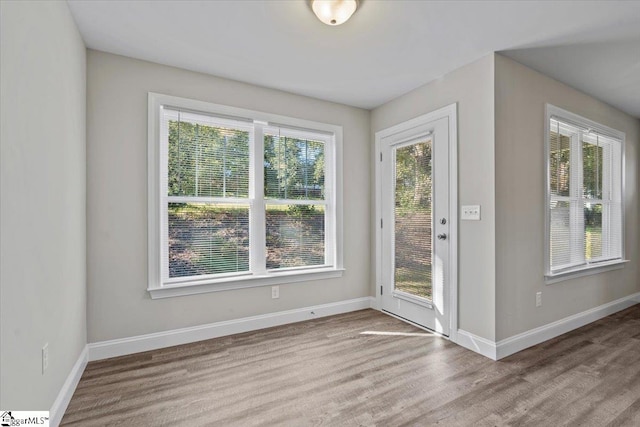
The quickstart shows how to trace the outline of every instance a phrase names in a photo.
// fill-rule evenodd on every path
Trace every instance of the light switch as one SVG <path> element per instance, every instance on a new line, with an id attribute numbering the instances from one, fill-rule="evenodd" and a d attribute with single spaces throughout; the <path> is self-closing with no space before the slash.
<path id="1" fill-rule="evenodd" d="M 480 212 L 481 208 L 480 205 L 463 205 L 462 208 L 461 220 L 472 220 L 479 221 L 480 219 Z"/>

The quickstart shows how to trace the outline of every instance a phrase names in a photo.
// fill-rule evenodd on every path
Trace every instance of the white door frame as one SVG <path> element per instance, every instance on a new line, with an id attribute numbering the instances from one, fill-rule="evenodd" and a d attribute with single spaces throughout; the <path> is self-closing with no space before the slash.
<path id="1" fill-rule="evenodd" d="M 383 138 L 443 118 L 448 118 L 449 136 L 449 221 L 450 225 L 449 232 L 449 263 L 447 271 L 449 279 L 449 323 L 450 331 L 449 339 L 457 343 L 458 319 L 458 211 L 457 178 L 457 102 L 447 106 L 377 132 L 375 136 L 375 213 L 376 282 L 376 309 L 380 310 L 381 306 L 382 266 L 382 233 L 381 229 L 382 219 L 382 213 L 381 190 L 382 186 L 381 155 L 382 151 L 381 142 Z"/>

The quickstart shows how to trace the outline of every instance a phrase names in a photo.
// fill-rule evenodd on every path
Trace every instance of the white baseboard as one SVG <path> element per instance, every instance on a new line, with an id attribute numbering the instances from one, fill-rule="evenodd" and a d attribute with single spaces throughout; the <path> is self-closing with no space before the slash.
<path id="1" fill-rule="evenodd" d="M 497 359 L 501 359 L 515 353 L 581 327 L 615 313 L 637 304 L 640 300 L 640 293 L 636 293 L 585 311 L 548 324 L 505 339 L 501 340 L 496 343 L 496 353 Z"/>
<path id="2" fill-rule="evenodd" d="M 456 339 L 457 344 L 491 359 L 496 360 L 497 351 L 496 350 L 496 342 L 480 337 L 462 329 L 458 329 Z"/>
<path id="3" fill-rule="evenodd" d="M 211 324 L 89 344 L 83 349 L 56 398 L 50 410 L 50 425 L 54 427 L 58 426 L 71 399 L 88 361 L 98 360 L 219 337 L 256 330 L 369 308 L 376 308 L 376 297 L 364 297 L 355 299 L 221 322 Z M 462 329 L 458 329 L 455 343 L 494 360 L 500 359 L 588 324 L 634 305 L 640 302 L 640 293 L 636 293 L 600 306 L 497 342 L 480 337 Z"/>
<path id="4" fill-rule="evenodd" d="M 502 340 L 495 342 L 478 336 L 464 330 L 459 329 L 455 342 L 464 347 L 494 360 L 499 360 L 513 354 L 581 327 L 632 306 L 640 302 L 640 293 L 636 293 L 585 311 Z"/>
<path id="5" fill-rule="evenodd" d="M 93 361 L 194 342 L 287 324 L 369 308 L 372 304 L 372 297 L 363 297 L 355 299 L 255 316 L 214 323 L 137 336 L 93 343 L 89 343 L 89 360 Z"/>
<path id="6" fill-rule="evenodd" d="M 78 384 L 88 362 L 88 347 L 85 346 L 79 356 L 63 385 L 54 402 L 50 410 L 49 417 L 49 425 L 52 427 L 57 427 L 60 423 Z"/>
<path id="7" fill-rule="evenodd" d="M 634 305 L 640 302 L 640 292 L 585 311 L 502 340 L 496 342 L 480 337 L 462 329 L 458 329 L 458 334 L 454 342 L 468 349 L 494 360 L 499 360 L 513 354 L 586 325 Z"/>
<path id="8" fill-rule="evenodd" d="M 370 297 L 371 299 L 371 308 L 382 312 L 379 299 L 381 297 L 377 296 L 375 297 Z"/>

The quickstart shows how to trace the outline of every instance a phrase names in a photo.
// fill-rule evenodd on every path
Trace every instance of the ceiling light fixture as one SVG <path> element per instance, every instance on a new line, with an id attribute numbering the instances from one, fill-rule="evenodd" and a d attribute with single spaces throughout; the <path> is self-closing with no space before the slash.
<path id="1" fill-rule="evenodd" d="M 311 0 L 312 9 L 319 20 L 328 25 L 333 26 L 341 25 L 351 17 L 358 7 L 358 0 Z"/>

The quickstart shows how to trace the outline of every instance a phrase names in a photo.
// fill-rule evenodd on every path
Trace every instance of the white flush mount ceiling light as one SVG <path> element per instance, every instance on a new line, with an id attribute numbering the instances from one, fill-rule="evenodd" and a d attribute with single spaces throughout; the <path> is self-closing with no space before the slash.
<path id="1" fill-rule="evenodd" d="M 311 0 L 312 9 L 319 20 L 328 25 L 333 26 L 341 25 L 351 17 L 358 7 L 358 0 Z"/>

